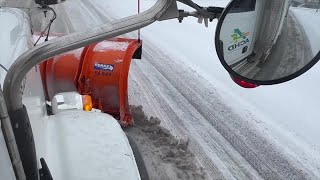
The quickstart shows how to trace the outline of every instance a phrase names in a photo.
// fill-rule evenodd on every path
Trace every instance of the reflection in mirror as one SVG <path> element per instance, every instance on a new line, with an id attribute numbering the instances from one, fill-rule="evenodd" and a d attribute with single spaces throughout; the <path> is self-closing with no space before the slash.
<path id="1" fill-rule="evenodd" d="M 272 81 L 287 77 L 295 73 L 305 67 L 318 53 L 320 49 L 320 0 L 310 0 L 306 1 L 302 0 L 235 0 L 222 23 L 219 38 L 219 48 L 225 62 L 233 71 L 242 76 L 249 79 L 259 81 Z"/>

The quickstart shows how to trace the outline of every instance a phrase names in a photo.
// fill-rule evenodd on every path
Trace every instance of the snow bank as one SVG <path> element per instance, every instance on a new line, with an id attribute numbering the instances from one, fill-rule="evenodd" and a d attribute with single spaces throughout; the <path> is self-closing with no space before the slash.
<path id="1" fill-rule="evenodd" d="M 320 27 L 320 11 L 318 12 L 317 13 L 316 9 L 302 8 L 292 8 L 292 10 L 299 21 L 304 28 L 305 31 L 309 39 L 311 46 L 313 54 L 315 55 L 319 52 L 320 48 L 320 42 L 319 44 L 320 39 L 320 35 L 319 31 Z"/>
<path id="2" fill-rule="evenodd" d="M 125 51 L 128 48 L 129 44 L 130 43 L 124 42 L 118 42 L 108 41 L 105 41 L 101 42 L 94 47 L 93 51 L 96 52 L 102 52 L 108 50 L 113 50 L 117 51 L 117 50 L 121 51 Z"/>

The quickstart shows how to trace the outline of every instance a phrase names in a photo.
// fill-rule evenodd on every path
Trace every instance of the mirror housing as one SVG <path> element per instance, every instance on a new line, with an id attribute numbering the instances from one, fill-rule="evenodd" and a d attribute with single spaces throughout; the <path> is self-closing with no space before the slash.
<path id="1" fill-rule="evenodd" d="M 53 5 L 58 4 L 67 0 L 35 0 L 35 3 L 42 6 L 45 5 Z"/>
<path id="2" fill-rule="evenodd" d="M 251 89 L 259 87 L 259 85 L 250 83 L 242 80 L 235 77 L 231 76 L 231 79 L 238 85 L 242 87 L 247 89 Z"/>
<path id="3" fill-rule="evenodd" d="M 320 12 L 311 6 L 305 7 L 293 7 L 292 0 L 232 0 L 222 13 L 217 26 L 215 40 L 216 50 L 219 58 L 223 66 L 229 73 L 233 77 L 246 82 L 259 85 L 269 85 L 282 83 L 293 79 L 303 74 L 317 63 L 320 58 L 320 43 L 319 45 L 320 35 L 318 29 L 320 29 Z"/>

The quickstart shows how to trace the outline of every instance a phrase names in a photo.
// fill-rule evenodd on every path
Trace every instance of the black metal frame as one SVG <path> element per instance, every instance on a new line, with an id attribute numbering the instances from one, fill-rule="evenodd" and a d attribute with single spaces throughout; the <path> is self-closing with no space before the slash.
<path id="1" fill-rule="evenodd" d="M 300 76 L 306 72 L 314 66 L 320 59 L 320 50 L 318 53 L 307 65 L 298 71 L 286 77 L 285 77 L 278 79 L 267 81 L 262 81 L 250 79 L 243 76 L 237 73 L 226 63 L 222 50 L 223 49 L 222 44 L 220 41 L 220 33 L 222 25 L 228 13 L 233 6 L 238 0 L 232 0 L 227 6 L 222 13 L 218 22 L 215 35 L 215 41 L 216 51 L 220 61 L 225 69 L 230 73 L 230 75 L 242 80 L 246 81 L 246 82 L 258 85 L 273 85 L 283 83 L 291 80 L 296 78 Z"/>
<path id="2" fill-rule="evenodd" d="M 44 5 L 54 5 L 59 3 L 59 1 L 57 0 L 35 0 L 35 3 L 41 5 L 41 6 Z"/>

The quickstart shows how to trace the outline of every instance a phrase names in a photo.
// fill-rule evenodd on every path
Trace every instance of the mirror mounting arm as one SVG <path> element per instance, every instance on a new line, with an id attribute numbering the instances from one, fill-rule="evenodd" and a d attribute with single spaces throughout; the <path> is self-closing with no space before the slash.
<path id="1" fill-rule="evenodd" d="M 207 8 L 202 8 L 202 11 L 204 11 L 207 13 L 202 13 L 198 11 L 189 12 L 184 10 L 179 10 L 178 19 L 181 24 L 183 20 L 183 19 L 190 16 L 195 17 L 201 19 L 209 19 L 211 23 L 213 20 L 214 19 L 219 18 L 221 14 L 224 9 L 225 8 L 217 7 L 205 7 Z"/>
<path id="2" fill-rule="evenodd" d="M 195 9 L 197 11 L 191 12 L 186 11 L 182 10 L 179 10 L 179 14 L 178 19 L 180 23 L 182 22 L 185 17 L 193 16 L 194 17 L 199 18 L 199 23 L 201 23 L 203 19 L 209 19 L 211 23 L 215 18 L 219 18 L 222 13 L 224 9 L 225 8 L 217 7 L 204 7 L 200 6 L 192 1 L 193 0 L 176 0 Z M 207 27 L 207 24 L 206 25 Z"/>

